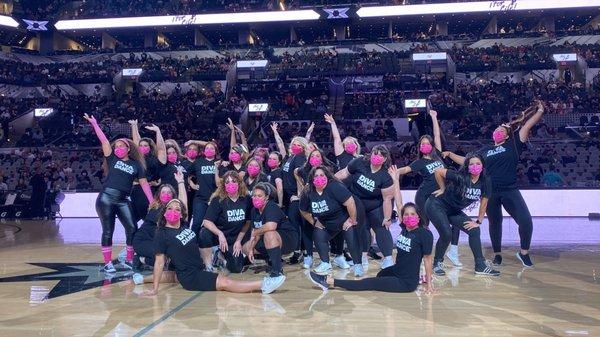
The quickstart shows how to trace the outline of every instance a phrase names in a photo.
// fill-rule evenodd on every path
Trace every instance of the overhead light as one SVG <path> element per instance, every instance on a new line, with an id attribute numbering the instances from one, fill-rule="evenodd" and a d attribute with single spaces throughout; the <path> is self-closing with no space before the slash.
<path id="1" fill-rule="evenodd" d="M 6 26 L 15 28 L 19 26 L 19 23 L 15 20 L 12 18 L 8 16 L 0 15 L 0 26 Z"/>
<path id="2" fill-rule="evenodd" d="M 357 16 L 362 17 L 401 16 L 414 15 L 449 14 L 460 13 L 487 12 L 519 11 L 526 10 L 561 9 L 591 7 L 599 7 L 599 0 L 546 0 L 542 1 L 538 0 L 519 0 L 517 1 L 489 1 L 431 4 L 413 5 L 362 7 L 357 12 Z"/>
<path id="3" fill-rule="evenodd" d="M 69 20 L 60 20 L 55 25 L 56 29 L 60 30 L 79 29 L 95 29 L 145 27 L 166 26 L 199 25 L 245 23 L 270 22 L 299 21 L 318 20 L 321 16 L 313 10 L 298 10 L 296 11 L 284 11 L 237 13 L 188 15 L 172 16 L 127 17 L 117 18 L 93 19 Z"/>

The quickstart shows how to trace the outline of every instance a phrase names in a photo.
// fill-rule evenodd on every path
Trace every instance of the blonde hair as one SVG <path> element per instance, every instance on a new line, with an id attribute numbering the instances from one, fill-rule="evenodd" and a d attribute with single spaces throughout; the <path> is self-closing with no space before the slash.
<path id="1" fill-rule="evenodd" d="M 355 143 L 357 145 L 357 149 L 354 154 L 355 158 L 356 157 L 360 156 L 361 150 L 361 146 L 359 142 L 356 138 L 351 136 L 346 136 L 342 142 L 343 146 L 346 143 L 351 142 Z"/>
<path id="2" fill-rule="evenodd" d="M 177 142 L 173 139 L 168 139 L 166 140 L 165 141 L 165 146 L 167 151 L 169 147 L 170 148 L 173 148 L 176 152 L 179 158 L 180 157 L 182 156 L 182 152 L 180 147 Z"/>
<path id="3" fill-rule="evenodd" d="M 242 197 L 248 195 L 247 187 L 245 183 L 238 173 L 239 172 L 233 171 L 227 171 L 219 181 L 217 188 L 208 201 L 211 202 L 217 198 L 222 201 L 229 197 L 229 196 L 225 190 L 225 185 L 228 178 L 231 177 L 237 182 L 239 187 L 238 190 L 238 197 Z"/>
<path id="4" fill-rule="evenodd" d="M 298 136 L 294 136 L 290 142 L 289 147 L 290 148 L 289 153 L 292 154 L 291 147 L 294 142 L 300 143 L 300 144 L 304 151 L 305 152 L 307 151 L 309 143 L 307 139 L 304 137 Z"/>

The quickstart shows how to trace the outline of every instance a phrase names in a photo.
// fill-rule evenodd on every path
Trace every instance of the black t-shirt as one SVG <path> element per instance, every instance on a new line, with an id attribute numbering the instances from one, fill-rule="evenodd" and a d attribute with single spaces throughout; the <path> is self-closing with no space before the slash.
<path id="1" fill-rule="evenodd" d="M 193 162 L 186 158 L 181 161 L 181 164 L 185 169 L 188 173 L 188 174 L 193 171 L 194 163 L 195 161 Z"/>
<path id="2" fill-rule="evenodd" d="M 411 163 L 409 166 L 413 172 L 417 173 L 421 176 L 423 180 L 419 188 L 423 193 L 430 194 L 437 190 L 438 186 L 434 174 L 437 169 L 445 167 L 443 162 L 439 160 L 433 159 L 420 158 Z"/>
<path id="3" fill-rule="evenodd" d="M 205 158 L 199 158 L 195 160 L 193 165 L 193 169 L 199 189 L 195 193 L 195 198 L 198 198 L 203 201 L 207 202 L 216 189 L 215 174 L 215 167 L 214 160 L 210 161 Z"/>
<path id="4" fill-rule="evenodd" d="M 105 188 L 112 188 L 128 194 L 130 193 L 133 185 L 133 181 L 137 179 L 146 178 L 146 174 L 144 168 L 137 161 L 130 159 L 125 161 L 117 158 L 112 152 L 108 157 L 105 157 L 108 165 L 108 174 L 103 186 Z"/>
<path id="5" fill-rule="evenodd" d="M 489 177 L 486 179 L 479 178 L 477 182 L 473 183 L 469 176 L 464 183 L 466 184 L 464 196 L 459 193 L 461 181 L 459 174 L 453 170 L 447 170 L 446 176 L 446 180 L 455 186 L 448 186 L 444 194 L 439 197 L 446 205 L 455 210 L 461 210 L 480 200 L 482 198 L 489 198 L 491 191 L 491 183 Z"/>
<path id="6" fill-rule="evenodd" d="M 303 193 L 300 200 L 300 210 L 311 213 L 322 224 L 328 229 L 339 230 L 343 223 L 350 217 L 344 204 L 352 195 L 348 189 L 341 183 L 336 181 L 330 181 L 320 195 L 315 191 L 311 191 L 307 193 Z"/>
<path id="7" fill-rule="evenodd" d="M 351 177 L 349 184 L 349 188 L 352 193 L 364 201 L 374 201 L 379 205 L 381 205 L 383 201 L 381 190 L 389 187 L 393 185 L 393 181 L 386 169 L 382 167 L 379 171 L 373 173 L 367 160 L 363 158 L 354 158 L 347 167 Z"/>
<path id="8" fill-rule="evenodd" d="M 158 219 L 162 210 L 162 206 L 155 208 L 150 208 L 147 213 L 146 218 L 145 216 L 144 221 L 138 230 L 137 230 L 135 235 L 138 235 L 142 233 L 148 238 L 153 238 L 156 231 Z"/>
<path id="9" fill-rule="evenodd" d="M 508 190 L 517 188 L 517 167 L 521 153 L 526 145 L 520 140 L 518 131 L 516 131 L 505 143 L 497 146 L 489 146 L 482 148 L 479 152 L 484 159 L 484 166 L 487 173 L 490 176 L 494 190 Z"/>
<path id="10" fill-rule="evenodd" d="M 283 173 L 281 169 L 279 168 L 275 168 L 277 169 L 272 170 L 267 177 L 268 178 L 268 182 L 272 184 L 274 186 L 276 186 L 275 180 L 278 178 L 283 180 L 282 175 Z"/>
<path id="11" fill-rule="evenodd" d="M 277 223 L 277 230 L 283 230 L 298 231 L 298 229 L 294 227 L 286 215 L 273 200 L 269 200 L 263 210 L 262 215 L 257 209 L 253 207 L 251 212 L 252 226 L 257 229 L 262 227 L 265 223 L 272 222 Z"/>
<path id="12" fill-rule="evenodd" d="M 396 241 L 396 246 L 397 250 L 396 261 L 393 267 L 391 267 L 396 275 L 401 279 L 412 282 L 416 286 L 418 286 L 421 261 L 424 255 L 432 255 L 433 239 L 433 235 L 429 230 L 422 227 L 419 227 L 411 231 L 410 231 L 403 227 L 402 230 Z"/>
<path id="13" fill-rule="evenodd" d="M 226 166 L 219 166 L 219 177 L 221 177 L 226 173 L 229 171 L 234 171 L 238 173 L 239 174 L 243 172 L 245 176 L 246 172 L 246 168 L 245 165 L 242 165 L 238 168 L 236 168 L 234 164 L 232 162 L 228 162 L 230 163 Z"/>
<path id="14" fill-rule="evenodd" d="M 159 179 L 158 172 L 159 162 L 155 155 L 148 154 L 145 158 L 146 166 L 146 176 L 148 181 L 155 181 Z"/>
<path id="15" fill-rule="evenodd" d="M 250 198 L 251 197 L 239 197 L 236 201 L 232 201 L 229 197 L 222 200 L 215 198 L 211 201 L 206 212 L 204 219 L 212 222 L 216 225 L 218 229 L 222 231 L 226 237 L 228 242 L 232 242 L 236 240 L 237 236 L 240 232 L 244 225 L 250 218 L 252 204 Z"/>
<path id="16" fill-rule="evenodd" d="M 198 246 L 196 235 L 192 230 L 182 225 L 179 229 L 164 227 L 157 230 L 154 238 L 155 254 L 164 254 L 171 259 L 171 262 L 174 266 L 178 280 L 183 284 L 193 281 L 193 277 L 198 271 L 202 271 L 204 267 Z"/>
<path id="17" fill-rule="evenodd" d="M 179 187 L 174 175 L 180 168 L 184 176 L 184 184 L 187 190 L 188 181 L 187 180 L 188 176 L 188 172 L 185 168 L 181 161 L 178 160 L 177 162 L 173 164 L 169 162 L 165 164 L 160 163 L 158 172 L 161 180 L 161 184 L 170 184 L 175 190 L 177 195 Z"/>
<path id="18" fill-rule="evenodd" d="M 350 162 L 351 161 L 356 158 L 354 156 L 344 151 L 340 155 L 336 156 L 338 170 L 341 170 L 347 167 Z"/>
<path id="19" fill-rule="evenodd" d="M 298 155 L 293 155 L 289 157 L 285 162 L 282 167 L 282 174 L 284 193 L 288 196 L 297 195 L 297 187 L 296 180 L 294 174 L 295 169 L 303 166 L 307 160 L 304 154 Z"/>
<path id="20" fill-rule="evenodd" d="M 246 174 L 244 181 L 246 184 L 249 193 L 251 194 L 252 189 L 259 183 L 262 182 L 268 182 L 268 176 L 262 172 L 261 172 L 252 180 L 254 181 L 250 182 L 250 176 Z"/>

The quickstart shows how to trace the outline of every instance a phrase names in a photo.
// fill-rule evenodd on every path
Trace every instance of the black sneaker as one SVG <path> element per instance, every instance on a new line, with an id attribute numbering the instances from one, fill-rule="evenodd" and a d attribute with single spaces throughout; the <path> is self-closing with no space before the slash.
<path id="1" fill-rule="evenodd" d="M 500 272 L 496 270 L 490 268 L 486 266 L 481 266 L 483 267 L 476 267 L 475 270 L 475 274 L 477 275 L 496 276 L 500 276 Z"/>
<path id="2" fill-rule="evenodd" d="M 373 247 L 369 247 L 368 252 L 368 254 L 372 259 L 377 260 L 381 260 L 382 258 L 381 256 L 377 254 L 377 252 Z"/>
<path id="3" fill-rule="evenodd" d="M 292 256 L 289 258 L 288 263 L 288 264 L 292 265 L 297 264 L 301 261 L 302 254 L 299 252 L 294 252 Z"/>
<path id="4" fill-rule="evenodd" d="M 144 265 L 141 261 L 138 255 L 136 254 L 134 257 L 132 265 L 134 271 L 143 271 L 144 269 Z"/>
<path id="5" fill-rule="evenodd" d="M 434 262 L 433 267 L 433 271 L 435 275 L 440 276 L 445 276 L 446 274 L 444 270 L 444 263 L 441 261 L 437 261 L 439 262 Z"/>
<path id="6" fill-rule="evenodd" d="M 314 284 L 320 287 L 323 291 L 327 291 L 329 287 L 329 286 L 326 281 L 327 276 L 320 275 L 313 272 L 309 272 L 309 278 L 313 284 Z"/>
<path id="7" fill-rule="evenodd" d="M 492 262 L 492 265 L 496 266 L 500 266 L 502 263 L 502 256 L 500 254 L 496 254 Z"/>
<path id="8" fill-rule="evenodd" d="M 516 256 L 522 263 L 525 268 L 533 268 L 533 263 L 530 258 L 529 254 L 522 255 L 519 251 L 516 255 Z"/>

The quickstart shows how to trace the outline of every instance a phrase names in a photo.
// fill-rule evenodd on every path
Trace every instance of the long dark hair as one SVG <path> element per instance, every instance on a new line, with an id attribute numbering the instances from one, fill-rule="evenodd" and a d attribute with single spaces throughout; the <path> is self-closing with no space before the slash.
<path id="1" fill-rule="evenodd" d="M 174 202 L 178 202 L 180 206 L 181 210 L 181 222 L 183 222 L 187 220 L 188 212 L 187 214 L 187 209 L 184 203 L 180 200 L 176 198 L 174 198 L 165 204 L 162 208 L 159 215 L 157 223 L 157 230 L 158 230 L 165 227 L 166 225 L 166 220 L 164 216 L 169 205 Z"/>
<path id="2" fill-rule="evenodd" d="M 512 137 L 512 134 L 522 126 L 524 122 L 531 118 L 537 111 L 537 104 L 529 107 L 523 111 L 521 113 L 518 117 L 512 119 L 510 122 L 499 125 L 506 130 L 508 137 Z"/>
<path id="3" fill-rule="evenodd" d="M 150 154 L 156 157 L 157 155 L 156 143 L 152 139 L 145 137 L 143 138 L 141 138 L 138 144 L 138 148 L 139 147 L 139 143 L 144 142 L 148 143 L 149 145 L 151 150 L 149 154 Z"/>
<path id="4" fill-rule="evenodd" d="M 370 164 L 371 155 L 375 153 L 375 152 L 379 152 L 385 159 L 384 163 L 382 165 L 382 169 L 386 169 L 389 167 L 391 160 L 390 156 L 390 152 L 386 145 L 381 144 L 373 147 L 370 152 L 365 158 L 366 161 Z"/>
<path id="5" fill-rule="evenodd" d="M 125 143 L 128 147 L 129 151 L 128 155 L 129 159 L 136 161 L 141 165 L 144 170 L 146 169 L 146 163 L 144 157 L 139 150 L 138 146 L 130 139 L 126 138 L 118 138 L 111 143 L 111 150 L 114 154 L 114 150 L 117 141 L 121 141 Z M 105 156 L 103 159 L 102 167 L 104 172 L 104 176 L 108 176 L 108 163 Z"/>
<path id="6" fill-rule="evenodd" d="M 173 198 L 177 198 L 177 193 L 175 189 L 174 189 L 172 185 L 165 183 L 166 184 L 161 184 L 157 190 L 154 194 L 152 203 L 149 205 L 149 209 L 155 209 L 160 207 L 163 206 L 160 200 L 160 195 L 163 188 L 166 187 L 169 189 L 172 194 Z"/>
<path id="7" fill-rule="evenodd" d="M 478 158 L 481 162 L 483 166 L 483 170 L 480 175 L 479 178 L 480 181 L 485 181 L 487 178 L 487 174 L 485 168 L 485 163 L 482 156 L 474 152 L 469 152 L 465 157 L 464 163 L 461 166 L 458 171 L 458 177 L 457 182 L 449 182 L 448 189 L 450 192 L 460 196 L 462 198 L 466 197 L 465 196 L 468 184 L 471 178 L 471 174 L 469 172 L 469 166 L 470 160 L 474 158 Z M 482 184 L 482 195 L 485 195 L 487 191 L 485 191 L 486 184 Z"/>
<path id="8" fill-rule="evenodd" d="M 424 135 L 419 138 L 419 140 L 417 144 L 416 143 L 418 157 L 419 159 L 423 158 L 424 154 L 420 151 L 420 146 L 423 139 L 427 139 L 432 146 L 432 152 L 429 154 L 433 160 L 438 160 L 444 162 L 439 154 L 439 150 L 435 147 L 435 142 L 432 136 L 428 135 Z"/>
<path id="9" fill-rule="evenodd" d="M 407 208 L 411 207 L 415 209 L 416 212 L 419 217 L 419 222 L 418 226 L 423 228 L 426 224 L 425 223 L 425 218 L 422 216 L 420 211 L 416 204 L 412 202 L 408 202 L 403 205 L 403 206 L 400 211 L 400 217 L 399 221 L 401 225 L 401 226 L 405 227 L 402 221 L 404 214 Z"/>
<path id="10" fill-rule="evenodd" d="M 316 189 L 313 183 L 312 182 L 314 178 L 316 171 L 320 169 L 323 170 L 324 174 L 327 178 L 328 180 L 328 184 L 334 181 L 338 181 L 335 177 L 330 168 L 326 166 L 322 165 L 320 165 L 311 169 L 307 177 L 308 182 L 305 182 L 308 188 L 303 188 L 303 194 L 309 195 L 307 194 L 316 190 Z"/>
<path id="11" fill-rule="evenodd" d="M 307 159 L 302 168 L 300 168 L 306 172 L 310 172 L 312 169 L 312 167 L 310 163 L 310 159 L 313 153 L 317 152 L 320 153 L 322 160 L 322 164 L 318 166 L 325 166 L 331 168 L 333 167 L 333 163 L 329 160 L 327 158 L 322 150 L 318 148 L 315 149 L 308 154 Z"/>

